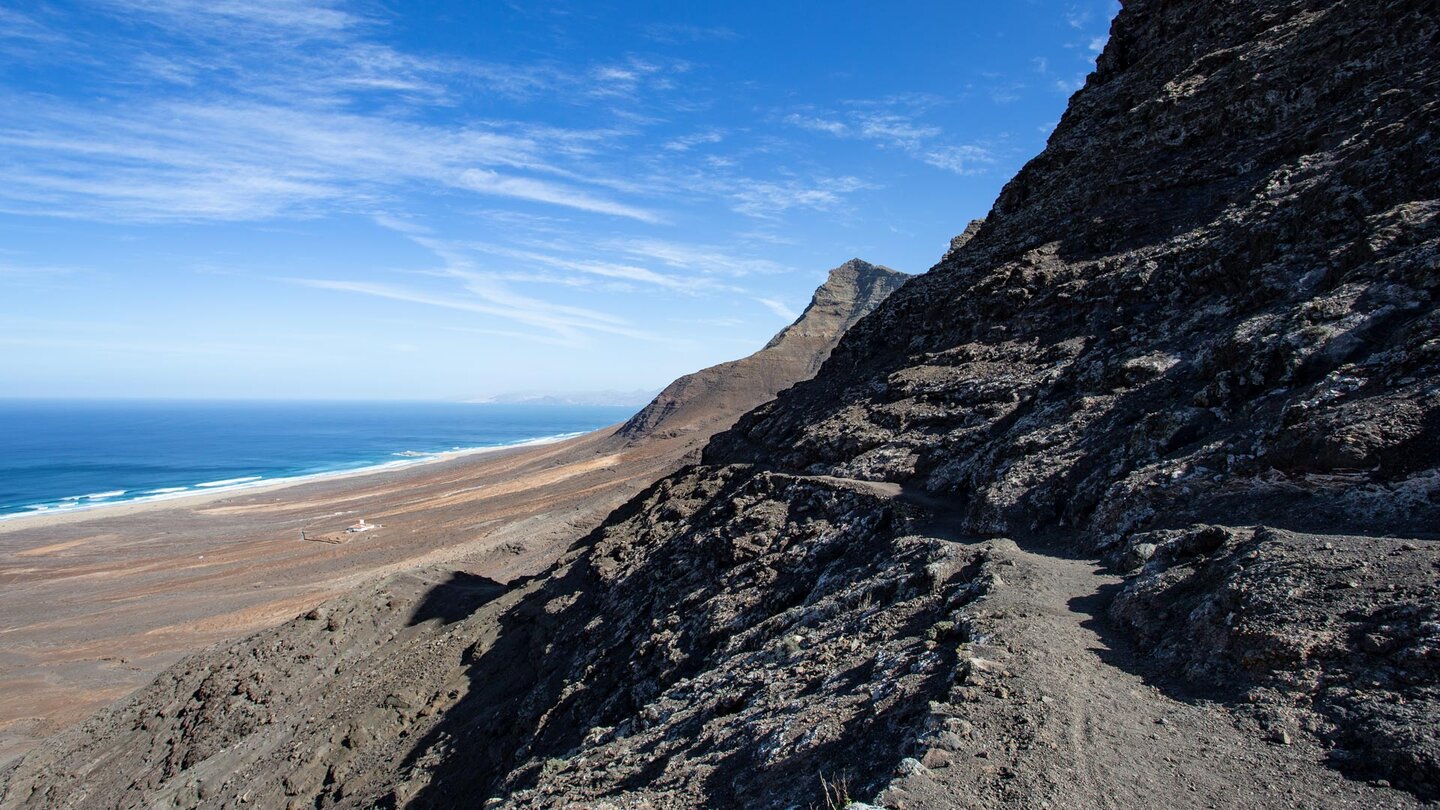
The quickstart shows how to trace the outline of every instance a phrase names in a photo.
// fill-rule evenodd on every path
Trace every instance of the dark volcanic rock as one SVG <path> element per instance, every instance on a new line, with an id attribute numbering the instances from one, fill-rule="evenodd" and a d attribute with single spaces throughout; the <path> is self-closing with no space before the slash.
<path id="1" fill-rule="evenodd" d="M 758 352 L 741 359 L 716 365 L 679 378 L 664 389 L 654 400 L 618 430 L 615 437 L 630 443 L 648 438 L 693 433 L 712 433 L 728 428 L 738 416 L 773 398 L 778 392 L 815 374 L 846 330 L 870 312 L 910 277 L 905 274 L 855 258 L 832 270 L 799 319 L 781 331 Z"/>
<path id="2" fill-rule="evenodd" d="M 1006 187 L 978 235 L 848 334 L 822 373 L 744 419 L 707 449 L 707 462 L 764 461 L 784 469 L 916 483 L 963 500 L 973 529 L 1004 532 L 1082 530 L 1090 547 L 1107 548 L 1133 530 L 1188 524 L 1219 512 L 1231 522 L 1274 520 L 1330 531 L 1407 531 L 1439 524 L 1440 318 L 1435 299 L 1440 282 L 1440 166 L 1435 13 L 1430 3 L 1266 2 L 1228 4 L 1135 2 L 1117 19 L 1111 44 L 1044 150 Z M 1318 483 L 1306 476 L 1338 473 L 1352 478 Z"/>
<path id="3" fill-rule="evenodd" d="M 1440 523 L 1440 215 L 1440 17 L 1431 3 L 1267 2 L 1211 4 L 1155 1 L 1127 3 L 1098 67 L 1041 154 L 1007 186 L 979 233 L 849 333 L 820 374 L 749 415 L 706 448 L 707 463 L 764 462 L 775 469 L 914 484 L 954 500 L 968 530 L 1040 537 L 1073 530 L 1072 546 L 1132 563 L 1145 559 L 1155 532 L 1199 523 L 1266 524 L 1298 532 L 1406 536 L 1428 547 Z M 1237 628 L 1204 611 L 1184 623 L 1161 559 L 1131 586 L 1115 615 L 1168 658 L 1192 644 L 1184 669 L 1207 683 L 1275 686 L 1255 699 L 1309 704 L 1350 763 L 1429 795 L 1440 789 L 1435 693 L 1436 673 L 1424 618 L 1440 594 L 1430 562 L 1416 556 L 1401 588 L 1364 590 L 1366 604 L 1300 610 L 1293 595 L 1274 595 L 1263 572 L 1216 574 L 1224 555 L 1200 572 L 1177 571 L 1187 604 L 1213 605 L 1237 588 L 1260 588 L 1266 606 L 1252 619 L 1278 642 L 1317 634 L 1336 637 L 1324 654 L 1240 660 L 1224 652 L 1246 644 Z M 1412 616 L 1419 646 L 1392 696 L 1381 688 L 1299 687 L 1293 679 L 1370 679 L 1374 662 L 1348 648 L 1392 616 Z M 1327 580 L 1329 560 L 1291 549 L 1291 579 Z M 1392 542 L 1353 540 L 1380 556 Z M 1260 556 L 1278 534 L 1267 530 L 1255 539 Z M 1338 625 L 1329 608 L 1362 611 Z"/>
<path id="4" fill-rule="evenodd" d="M 1157 546 L 1151 562 L 1111 606 L 1111 615 L 1134 629 L 1153 650 L 1158 663 L 1202 684 L 1243 686 L 1266 725 L 1304 724 L 1336 746 L 1331 758 L 1364 776 L 1398 781 L 1426 793 L 1440 792 L 1440 741 L 1434 728 L 1440 705 L 1440 545 L 1385 538 L 1301 534 L 1268 528 L 1233 530 L 1210 526 L 1140 536 Z"/>

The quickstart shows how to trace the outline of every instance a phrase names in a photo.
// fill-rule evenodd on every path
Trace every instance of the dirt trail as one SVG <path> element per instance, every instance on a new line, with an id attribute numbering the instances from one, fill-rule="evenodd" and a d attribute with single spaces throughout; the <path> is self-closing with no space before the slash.
<path id="1" fill-rule="evenodd" d="M 1172 679 L 1157 679 L 1104 612 L 1123 580 L 1092 559 L 1078 558 L 1050 547 L 966 534 L 960 510 L 945 497 L 899 484 L 827 475 L 795 476 L 898 501 L 915 510 L 921 532 L 964 545 L 986 545 L 1000 562 L 1004 583 L 971 611 L 978 633 L 968 647 L 969 675 L 957 679 L 950 708 L 942 707 L 932 723 L 931 747 L 920 764 L 897 778 L 883 797 L 887 807 L 947 806 L 984 807 L 1130 808 L 1160 806 L 1178 808 L 1376 808 L 1421 806 L 1410 793 L 1350 780 L 1324 763 L 1325 751 L 1297 729 L 1260 728 L 1213 697 L 1198 695 Z"/>
<path id="2" fill-rule="evenodd" d="M 1147 680 L 1127 645 L 1108 625 L 1102 610 L 1121 578 L 1104 572 L 1093 561 L 1060 557 L 1000 540 L 991 542 L 1002 563 L 1006 582 L 975 614 L 983 633 L 971 651 L 970 677 L 952 693 L 955 718 L 945 719 L 936 745 L 886 792 L 887 806 L 1047 807 L 1090 808 L 1181 807 L 1209 808 L 1342 807 L 1370 808 L 1419 806 L 1411 795 L 1350 780 L 1322 763 L 1323 751 L 1299 733 L 1257 729 L 1219 703 Z"/>

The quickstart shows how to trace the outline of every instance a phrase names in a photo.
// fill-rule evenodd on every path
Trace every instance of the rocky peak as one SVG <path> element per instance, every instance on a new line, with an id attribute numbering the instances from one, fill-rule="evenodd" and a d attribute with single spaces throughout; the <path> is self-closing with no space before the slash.
<path id="1" fill-rule="evenodd" d="M 962 233 L 952 238 L 947 251 L 942 258 L 942 262 L 951 261 L 960 249 L 970 242 L 978 233 L 986 221 L 983 219 L 975 219 L 970 222 Z"/>
<path id="2" fill-rule="evenodd" d="M 654 400 L 617 431 L 616 438 L 626 444 L 653 437 L 704 436 L 730 426 L 743 413 L 773 398 L 778 392 L 815 374 L 845 332 L 909 279 L 909 275 L 855 258 L 831 270 L 825 283 L 816 290 L 808 306 L 796 321 L 778 332 L 759 352 L 739 360 L 723 363 L 680 378 L 661 392 Z"/>
<path id="3" fill-rule="evenodd" d="M 808 335 L 824 338 L 833 335 L 836 339 L 903 284 L 910 276 L 884 266 L 875 265 L 858 258 L 853 258 L 829 272 L 827 279 L 814 293 L 810 302 L 797 320 L 778 333 L 767 343 L 766 348 L 776 347 L 789 337 Z M 828 354 L 828 347 L 813 366 L 815 371 Z"/>

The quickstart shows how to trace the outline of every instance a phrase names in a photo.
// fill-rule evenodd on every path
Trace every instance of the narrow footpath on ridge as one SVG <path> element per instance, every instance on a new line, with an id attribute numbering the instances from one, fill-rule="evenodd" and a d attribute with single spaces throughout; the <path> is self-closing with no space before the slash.
<path id="1" fill-rule="evenodd" d="M 951 689 L 948 745 L 931 749 L 880 797 L 887 807 L 1165 808 L 1408 808 L 1422 806 L 1411 794 L 1352 780 L 1324 764 L 1324 750 L 1302 734 L 1272 736 L 1212 697 L 1190 694 L 1184 686 L 1149 678 L 1144 660 L 1104 612 L 1123 580 L 1092 559 L 1072 557 L 1057 547 L 1020 546 L 1010 539 L 967 536 L 952 530 L 958 522 L 940 497 L 891 483 L 820 476 L 803 476 L 834 486 L 855 488 L 923 509 L 929 518 L 922 532 L 954 543 L 986 546 L 1004 583 L 967 609 L 981 633 L 967 648 L 966 670 Z"/>

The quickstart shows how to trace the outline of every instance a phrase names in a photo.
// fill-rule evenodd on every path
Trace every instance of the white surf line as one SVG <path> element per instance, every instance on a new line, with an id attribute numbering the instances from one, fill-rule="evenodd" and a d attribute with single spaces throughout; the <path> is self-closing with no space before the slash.
<path id="1" fill-rule="evenodd" d="M 246 476 L 209 482 L 200 483 L 193 485 L 197 488 L 210 489 L 226 487 L 263 480 L 263 476 Z"/>
<path id="2" fill-rule="evenodd" d="M 39 516 L 49 517 L 199 496 L 210 497 L 227 493 L 260 488 L 279 488 L 297 484 L 360 476 L 446 461 L 461 457 L 555 443 L 584 435 L 590 431 L 577 431 L 495 445 L 453 449 L 417 457 L 410 457 L 350 469 L 326 471 L 302 475 L 270 478 L 254 476 L 216 481 L 184 487 L 163 488 L 170 491 L 153 490 L 141 496 L 120 500 L 83 500 L 92 496 L 71 496 L 56 502 L 27 505 L 19 508 L 26 510 L 0 514 L 0 523 Z"/>

